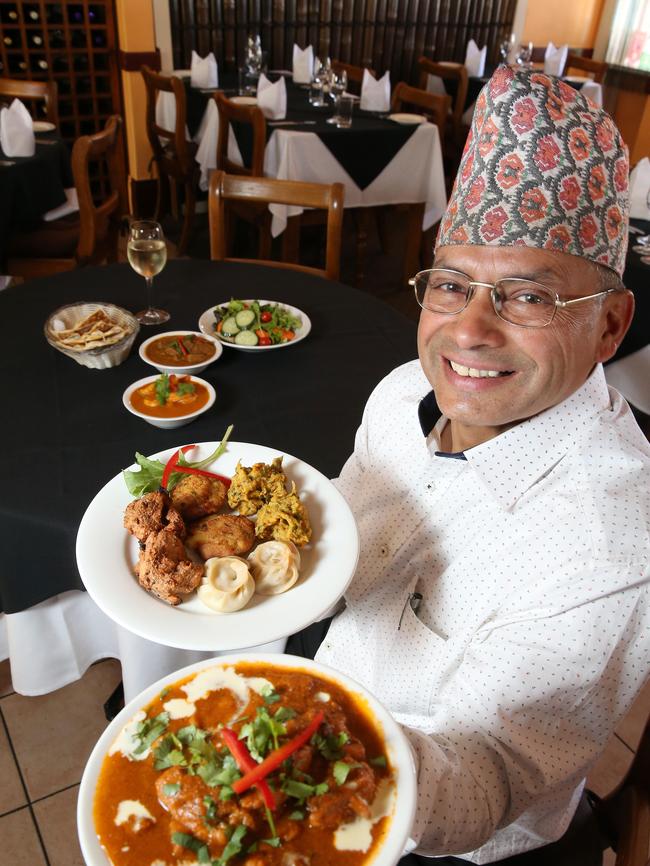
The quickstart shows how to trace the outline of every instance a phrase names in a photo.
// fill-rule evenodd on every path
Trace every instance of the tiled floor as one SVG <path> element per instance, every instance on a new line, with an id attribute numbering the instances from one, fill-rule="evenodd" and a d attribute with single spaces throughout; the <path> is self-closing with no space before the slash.
<path id="1" fill-rule="evenodd" d="M 81 680 L 48 695 L 28 698 L 12 692 L 8 661 L 0 664 L 0 837 L 2 844 L 0 862 L 20 866 L 84 866 L 77 841 L 75 815 L 78 787 L 86 760 L 96 740 L 106 724 L 102 705 L 120 680 L 120 667 L 116 661 L 108 660 L 92 666 Z M 594 769 L 589 781 L 591 789 L 602 796 L 612 789 L 625 772 L 631 761 L 646 719 L 650 713 L 650 683 L 631 712 L 621 724 L 602 759 Z M 613 863 L 613 854 L 609 851 L 605 863 Z"/>

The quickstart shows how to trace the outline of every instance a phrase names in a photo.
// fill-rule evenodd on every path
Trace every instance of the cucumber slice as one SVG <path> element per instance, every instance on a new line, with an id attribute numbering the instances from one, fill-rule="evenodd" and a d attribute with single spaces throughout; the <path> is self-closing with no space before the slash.
<path id="1" fill-rule="evenodd" d="M 223 320 L 222 330 L 221 333 L 225 336 L 233 336 L 239 332 L 239 328 L 236 321 L 236 317 L 230 316 Z"/>
<path id="2" fill-rule="evenodd" d="M 253 346 L 257 345 L 259 341 L 257 336 L 254 331 L 246 330 L 241 330 L 236 335 L 234 339 L 235 344 L 246 346 Z"/>
<path id="3" fill-rule="evenodd" d="M 255 319 L 255 313 L 251 310 L 247 309 L 241 311 L 236 314 L 235 319 L 238 328 L 242 329 L 249 328 L 253 323 Z"/>

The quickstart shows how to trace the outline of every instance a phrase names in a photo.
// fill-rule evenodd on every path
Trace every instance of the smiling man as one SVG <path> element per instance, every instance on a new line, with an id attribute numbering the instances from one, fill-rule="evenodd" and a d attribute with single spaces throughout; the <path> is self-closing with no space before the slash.
<path id="1" fill-rule="evenodd" d="M 605 384 L 602 363 L 614 355 L 633 314 L 633 298 L 621 283 L 627 242 L 627 151 L 611 119 L 569 86 L 548 76 L 501 67 L 482 92 L 449 205 L 440 227 L 433 267 L 413 280 L 422 310 L 418 336 L 419 359 L 393 371 L 370 396 L 351 456 L 337 483 L 355 513 L 362 541 L 359 567 L 346 597 L 346 608 L 335 617 L 315 657 L 362 682 L 388 707 L 409 735 L 418 763 L 418 805 L 408 862 L 443 856 L 442 863 L 589 864 L 601 862 L 601 843 L 582 797 L 585 778 L 650 673 L 650 505 L 650 449 L 623 398 Z M 291 639 L 287 651 L 310 653 L 309 642 Z"/>

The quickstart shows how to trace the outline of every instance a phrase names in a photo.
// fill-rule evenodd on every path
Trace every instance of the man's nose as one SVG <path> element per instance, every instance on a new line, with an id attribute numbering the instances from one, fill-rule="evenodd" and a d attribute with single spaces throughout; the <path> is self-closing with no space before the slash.
<path id="1" fill-rule="evenodd" d="M 505 338 L 503 332 L 504 322 L 497 316 L 492 301 L 490 288 L 483 286 L 474 286 L 469 302 L 463 311 L 453 317 L 453 327 L 456 343 L 459 348 L 477 348 L 481 346 L 497 346 L 502 344 Z"/>

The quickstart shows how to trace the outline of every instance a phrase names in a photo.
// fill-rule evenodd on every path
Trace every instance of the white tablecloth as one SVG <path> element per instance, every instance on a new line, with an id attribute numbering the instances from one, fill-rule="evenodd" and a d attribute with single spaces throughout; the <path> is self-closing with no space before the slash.
<path id="1" fill-rule="evenodd" d="M 267 176 L 283 179 L 322 183 L 342 182 L 345 187 L 345 208 L 425 202 L 425 209 L 422 227 L 424 231 L 438 221 L 446 209 L 446 198 L 442 155 L 437 126 L 426 123 L 420 126 L 378 176 L 364 190 L 358 186 L 315 133 L 286 128 L 276 128 L 266 144 L 264 170 Z M 199 186 L 207 191 L 210 171 L 215 170 L 219 120 L 215 101 L 210 99 L 194 140 L 198 145 L 196 159 L 201 168 Z M 159 124 L 165 128 L 173 128 L 175 113 L 172 94 L 160 94 L 157 105 L 157 117 Z M 269 208 L 273 214 L 271 231 L 275 237 L 284 231 L 288 217 L 299 214 L 301 209 L 274 205 Z M 228 149 L 230 159 L 240 164 L 243 160 L 231 128 Z"/>
<path id="2" fill-rule="evenodd" d="M 22 695 L 31 696 L 48 693 L 79 679 L 91 664 L 103 658 L 115 658 L 121 661 L 125 698 L 127 702 L 156 680 L 188 664 L 218 656 L 218 652 L 185 651 L 157 644 L 139 637 L 117 625 L 102 612 L 87 593 L 73 590 L 54 597 L 20 613 L 0 615 L 0 660 L 10 659 L 13 689 Z M 287 639 L 281 639 L 271 643 L 249 649 L 262 652 L 283 652 Z"/>

